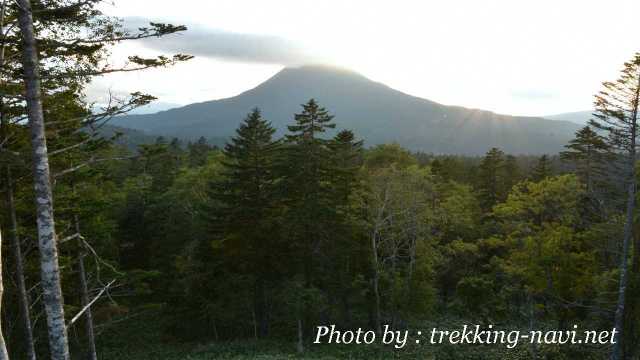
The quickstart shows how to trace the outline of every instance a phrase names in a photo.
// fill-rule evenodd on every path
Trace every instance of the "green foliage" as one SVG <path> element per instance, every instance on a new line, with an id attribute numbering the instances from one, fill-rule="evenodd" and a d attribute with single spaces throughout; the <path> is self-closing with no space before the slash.
<path id="1" fill-rule="evenodd" d="M 548 155 L 542 155 L 538 160 L 536 164 L 532 170 L 531 177 L 532 181 L 541 181 L 545 179 L 553 174 L 553 167 Z"/>
<path id="2" fill-rule="evenodd" d="M 505 180 L 504 153 L 500 150 L 496 148 L 491 148 L 482 160 L 479 167 L 478 192 L 478 196 L 482 208 L 486 211 L 490 209 L 499 202 L 503 201 L 506 198 L 508 191 L 505 186 Z"/>
<path id="3" fill-rule="evenodd" d="M 606 162 L 612 160 L 611 150 L 604 137 L 592 130 L 590 126 L 586 126 L 576 132 L 574 139 L 569 142 L 565 147 L 567 150 L 563 151 L 560 155 L 563 160 L 572 163 L 575 167 L 576 173 L 587 186 L 587 191 L 594 191 L 594 186 L 600 183 L 605 175 L 607 166 Z"/>

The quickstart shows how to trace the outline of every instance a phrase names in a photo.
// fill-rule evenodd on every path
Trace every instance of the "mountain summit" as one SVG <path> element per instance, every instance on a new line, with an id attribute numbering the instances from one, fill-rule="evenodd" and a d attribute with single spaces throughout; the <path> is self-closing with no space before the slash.
<path id="1" fill-rule="evenodd" d="M 513 154 L 537 154 L 558 152 L 572 137 L 578 125 L 564 121 L 555 121 L 539 118 L 502 115 L 487 111 L 444 105 L 428 100 L 409 95 L 368 79 L 360 74 L 347 70 L 321 66 L 305 66 L 297 68 L 286 68 L 255 88 L 230 98 L 193 104 L 153 114 L 124 116 L 114 119 L 114 125 L 141 130 L 149 134 L 193 139 L 202 136 L 211 138 L 232 136 L 239 123 L 251 109 L 257 107 L 261 109 L 265 118 L 271 121 L 280 134 L 286 133 L 286 125 L 293 123 L 293 114 L 301 111 L 301 105 L 313 97 L 332 114 L 339 129 L 351 129 L 369 145 L 395 142 L 412 150 L 436 153 L 461 154 L 482 154 L 492 147 L 498 147 Z"/>

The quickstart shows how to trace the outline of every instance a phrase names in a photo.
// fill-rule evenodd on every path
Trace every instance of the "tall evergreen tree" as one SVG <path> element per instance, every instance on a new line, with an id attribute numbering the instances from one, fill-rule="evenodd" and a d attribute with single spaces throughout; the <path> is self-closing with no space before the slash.
<path id="1" fill-rule="evenodd" d="M 332 185 L 335 192 L 336 202 L 341 205 L 343 211 L 348 211 L 349 199 L 356 185 L 358 169 L 362 166 L 363 158 L 363 141 L 357 141 L 352 131 L 346 130 L 341 130 L 333 139 L 329 145 L 331 152 L 331 169 L 333 170 L 332 179 Z"/>
<path id="2" fill-rule="evenodd" d="M 220 184 L 215 185 L 217 190 L 215 195 L 220 201 L 222 205 L 219 218 L 223 224 L 224 245 L 230 254 L 237 257 L 241 272 L 252 276 L 254 281 L 253 293 L 254 307 L 259 336 L 267 336 L 269 316 L 268 312 L 267 283 L 274 280 L 274 274 L 279 262 L 277 255 L 279 251 L 276 215 L 277 208 L 276 189 L 277 182 L 276 167 L 276 160 L 280 150 L 280 142 L 273 139 L 274 129 L 267 120 L 263 119 L 259 110 L 255 108 L 246 118 L 224 150 L 226 158 L 223 164 L 225 169 L 223 173 L 225 180 Z"/>
<path id="3" fill-rule="evenodd" d="M 482 160 L 479 169 L 478 188 L 481 207 L 487 211 L 491 209 L 496 204 L 506 198 L 506 192 L 504 188 L 504 165 L 505 161 L 503 151 L 497 148 L 491 148 Z"/>
<path id="4" fill-rule="evenodd" d="M 521 172 L 515 156 L 511 155 L 507 155 L 505 159 L 504 172 L 505 174 L 504 185 L 506 193 L 510 192 L 514 185 L 516 185 L 521 179 Z"/>
<path id="5" fill-rule="evenodd" d="M 611 149 L 605 138 L 592 130 L 590 126 L 586 126 L 575 132 L 575 138 L 570 141 L 569 144 L 565 145 L 566 150 L 560 153 L 561 159 L 574 165 L 576 173 L 585 184 L 588 193 L 594 191 L 594 185 L 602 180 L 606 173 L 607 160 L 611 160 Z"/>
<path id="6" fill-rule="evenodd" d="M 332 158 L 329 146 L 330 140 L 321 137 L 327 130 L 335 127 L 333 116 L 313 99 L 304 104 L 302 113 L 295 114 L 295 124 L 288 127 L 290 134 L 286 135 L 285 154 L 282 164 L 282 181 L 280 190 L 284 197 L 284 203 L 287 208 L 285 221 L 288 225 L 285 236 L 289 239 L 294 253 L 296 272 L 303 277 L 305 291 L 310 291 L 319 285 L 315 273 L 318 266 L 317 256 L 323 244 L 330 236 L 330 230 L 335 218 L 335 208 L 332 203 L 333 195 L 331 184 L 331 174 Z M 297 315 L 305 317 L 297 319 L 301 332 L 303 326 L 309 326 L 312 304 L 307 302 L 302 305 L 305 311 Z"/>
<path id="7" fill-rule="evenodd" d="M 190 167 L 203 166 L 206 162 L 207 156 L 209 152 L 213 149 L 207 142 L 205 137 L 201 136 L 195 143 L 190 143 L 188 146 L 188 159 Z"/>
<path id="8" fill-rule="evenodd" d="M 536 164 L 532 170 L 531 177 L 535 182 L 541 181 L 545 179 L 553 174 L 553 166 L 549 156 L 545 154 L 538 158 L 538 160 Z"/>
<path id="9" fill-rule="evenodd" d="M 314 254 L 326 237 L 326 230 L 325 226 L 334 209 L 330 205 L 331 197 L 330 178 L 331 156 L 329 146 L 330 141 L 321 137 L 326 130 L 334 128 L 333 117 L 313 99 L 304 104 L 302 113 L 295 114 L 295 124 L 288 127 L 290 134 L 286 135 L 286 153 L 283 184 L 283 189 L 287 194 L 287 204 L 289 208 L 289 216 L 292 224 L 291 231 L 292 238 L 300 253 L 305 281 L 307 286 L 313 286 Z"/>
<path id="10" fill-rule="evenodd" d="M 335 223 L 332 227 L 333 233 L 324 248 L 328 258 L 327 265 L 323 272 L 334 274 L 328 286 L 342 305 L 344 326 L 348 326 L 352 319 L 353 297 L 357 290 L 353 286 L 359 268 L 362 264 L 361 259 L 367 258 L 363 253 L 364 246 L 359 226 L 358 216 L 362 213 L 357 207 L 358 203 L 355 199 L 362 188 L 359 176 L 363 161 L 363 141 L 357 141 L 352 131 L 342 129 L 333 139 L 329 145 L 331 152 L 331 184 L 333 195 L 333 203 L 337 214 Z"/>
<path id="11" fill-rule="evenodd" d="M 620 273 L 619 285 L 614 327 L 618 334 L 611 356 L 611 360 L 619 360 L 624 358 L 623 347 L 627 299 L 626 294 L 629 281 L 628 264 L 631 242 L 634 237 L 633 228 L 636 203 L 636 186 L 635 165 L 637 160 L 638 120 L 640 100 L 640 53 L 636 53 L 632 59 L 625 63 L 618 80 L 611 82 L 604 82 L 602 90 L 595 96 L 595 119 L 590 120 L 590 125 L 596 128 L 607 132 L 609 145 L 624 158 L 624 172 L 622 180 L 628 192 L 627 198 L 626 213 L 620 257 L 619 273 Z M 640 261 L 636 256 L 633 261 Z"/>

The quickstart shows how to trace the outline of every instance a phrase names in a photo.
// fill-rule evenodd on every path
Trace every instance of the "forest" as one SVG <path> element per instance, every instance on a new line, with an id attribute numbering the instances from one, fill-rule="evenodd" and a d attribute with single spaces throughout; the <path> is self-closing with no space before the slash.
<path id="1" fill-rule="evenodd" d="M 152 102 L 155 97 L 137 91 L 124 98 L 111 93 L 105 106 L 85 102 L 86 87 L 96 76 L 169 67 L 193 58 L 185 54 L 147 58 L 131 55 L 126 65 L 109 63 L 112 48 L 120 43 L 167 36 L 188 30 L 183 26 L 155 22 L 132 32 L 98 10 L 98 0 L 15 0 L 0 3 L 0 188 L 1 194 L 0 359 L 151 359 L 278 358 L 577 359 L 633 359 L 640 356 L 640 233 L 636 207 L 638 114 L 640 102 L 640 52 L 630 57 L 615 80 L 602 83 L 602 91 L 594 95 L 594 117 L 558 155 L 512 155 L 492 147 L 481 157 L 413 152 L 395 144 L 367 146 L 367 140 L 348 130 L 339 130 L 339 119 L 317 99 L 308 99 L 290 119 L 287 133 L 280 137 L 258 108 L 249 109 L 235 136 L 220 148 L 203 137 L 197 140 L 159 137 L 152 143 L 135 146 L 120 141 L 121 132 L 108 127 L 109 120 Z M 449 346 L 411 346 L 401 350 L 383 346 L 325 346 L 313 344 L 316 326 L 331 324 L 341 329 L 421 329 L 476 324 L 518 329 L 617 329 L 617 342 L 609 345 L 522 345 L 512 349 L 497 345 Z"/>

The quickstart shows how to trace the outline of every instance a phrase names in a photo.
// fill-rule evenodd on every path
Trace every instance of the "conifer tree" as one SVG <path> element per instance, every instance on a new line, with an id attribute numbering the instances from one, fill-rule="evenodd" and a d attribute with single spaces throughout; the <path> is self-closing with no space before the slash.
<path id="1" fill-rule="evenodd" d="M 566 150 L 560 153 L 561 159 L 571 163 L 575 166 L 576 173 L 586 186 L 587 193 L 594 191 L 594 184 L 602 180 L 606 172 L 606 161 L 611 160 L 611 149 L 605 138 L 592 130 L 590 126 L 585 126 L 575 133 L 575 138 L 570 141 L 569 144 L 565 145 Z"/>
<path id="2" fill-rule="evenodd" d="M 504 171 L 505 175 L 504 185 L 506 193 L 509 193 L 515 184 L 521 180 L 521 174 L 520 169 L 518 165 L 516 157 L 512 155 L 507 155 L 505 159 Z"/>
<path id="3" fill-rule="evenodd" d="M 633 235 L 634 216 L 636 204 L 636 186 L 635 165 L 637 160 L 638 120 L 640 100 L 640 53 L 636 53 L 632 59 L 625 63 L 619 77 L 616 81 L 603 83 L 603 90 L 596 94 L 594 103 L 596 111 L 590 125 L 596 128 L 607 132 L 607 139 L 611 149 L 624 158 L 624 173 L 621 181 L 627 189 L 627 198 L 626 213 L 620 257 L 618 298 L 615 313 L 614 328 L 618 333 L 611 356 L 611 360 L 619 360 L 624 358 L 623 347 L 626 311 L 626 294 L 629 281 L 628 263 Z M 640 261 L 634 257 L 633 261 Z"/>
<path id="4" fill-rule="evenodd" d="M 545 154 L 540 157 L 532 170 L 531 178 L 536 182 L 541 181 L 545 179 L 553 174 L 553 166 L 549 156 Z"/>
<path id="5" fill-rule="evenodd" d="M 287 193 L 287 199 L 292 225 L 291 229 L 293 240 L 300 253 L 306 286 L 311 287 L 313 283 L 314 250 L 319 248 L 325 234 L 325 225 L 335 209 L 329 206 L 331 197 L 331 189 L 329 185 L 331 160 L 328 140 L 321 137 L 324 132 L 335 127 L 332 116 L 312 98 L 303 107 L 303 111 L 295 115 L 295 124 L 288 127 L 290 134 L 286 135 L 286 154 L 283 184 L 282 190 Z"/>
<path id="6" fill-rule="evenodd" d="M 216 191 L 214 196 L 222 203 L 218 219 L 222 222 L 226 249 L 238 258 L 242 271 L 252 276 L 254 280 L 253 294 L 255 314 L 259 337 L 267 337 L 269 317 L 268 313 L 267 282 L 272 280 L 279 262 L 277 256 L 278 248 L 277 223 L 275 217 L 277 209 L 276 189 L 277 177 L 275 169 L 276 159 L 280 150 L 280 142 L 273 139 L 274 129 L 267 120 L 262 118 L 260 111 L 256 107 L 245 119 L 236 132 L 236 136 L 225 146 L 224 153 L 226 157 L 223 163 L 225 180 L 220 184 L 215 185 Z"/>
<path id="7" fill-rule="evenodd" d="M 341 301 L 343 312 L 343 318 L 347 327 L 351 320 L 351 311 L 353 294 L 356 290 L 352 287 L 360 260 L 366 258 L 362 251 L 364 245 L 359 236 L 360 232 L 358 217 L 361 212 L 357 207 L 355 199 L 362 188 L 360 184 L 359 172 L 363 162 L 363 141 L 357 141 L 352 131 L 342 130 L 334 137 L 329 145 L 331 150 L 331 184 L 333 195 L 333 203 L 337 214 L 335 223 L 331 228 L 333 234 L 325 246 L 328 260 L 328 267 L 322 270 L 335 275 L 329 281 L 331 290 L 335 292 L 335 297 Z"/>
<path id="8" fill-rule="evenodd" d="M 504 187 L 504 154 L 499 148 L 491 148 L 486 154 L 479 167 L 479 173 L 478 186 L 480 203 L 482 208 L 488 211 L 497 203 L 504 200 L 506 196 L 506 193 Z"/>
<path id="9" fill-rule="evenodd" d="M 188 146 L 188 160 L 191 167 L 203 166 L 206 162 L 207 157 L 208 153 L 212 148 L 207 142 L 205 137 L 201 136 L 195 143 L 190 143 Z"/>
<path id="10" fill-rule="evenodd" d="M 332 182 L 337 202 L 344 208 L 349 206 L 349 197 L 354 189 L 358 170 L 362 164 L 363 141 L 357 141 L 352 131 L 346 130 L 341 130 L 333 139 L 329 146 L 331 150 L 333 175 L 332 176 Z"/>
<path id="11" fill-rule="evenodd" d="M 295 115 L 295 124 L 288 127 L 290 134 L 286 135 L 283 162 L 281 162 L 282 180 L 280 188 L 287 209 L 284 222 L 288 224 L 285 235 L 290 243 L 294 254 L 296 273 L 302 276 L 304 289 L 311 291 L 318 285 L 315 273 L 318 266 L 317 256 L 323 244 L 330 236 L 330 230 L 335 218 L 335 207 L 332 203 L 333 195 L 330 170 L 332 165 L 332 158 L 329 146 L 330 140 L 321 137 L 327 130 L 335 127 L 332 115 L 312 98 L 303 106 L 303 111 Z M 304 303 L 304 310 L 300 315 L 304 317 L 296 319 L 301 326 L 310 326 L 312 303 Z"/>

